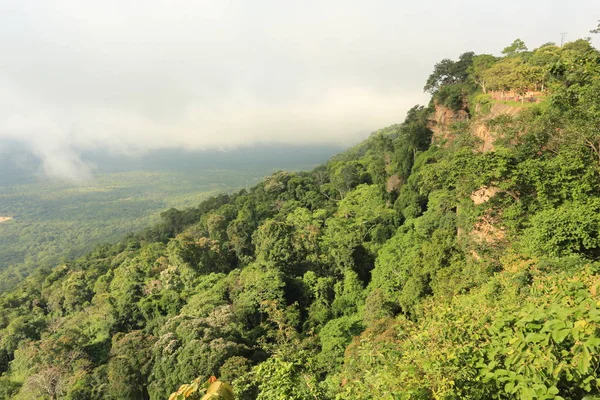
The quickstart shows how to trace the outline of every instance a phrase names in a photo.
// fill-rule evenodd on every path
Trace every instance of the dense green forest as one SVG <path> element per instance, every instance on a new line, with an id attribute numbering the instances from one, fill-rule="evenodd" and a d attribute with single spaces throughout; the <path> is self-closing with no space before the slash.
<path id="1" fill-rule="evenodd" d="M 72 259 L 92 250 L 96 244 L 117 242 L 130 233 L 138 231 L 159 220 L 161 212 L 172 207 L 181 208 L 189 207 L 210 196 L 254 185 L 267 175 L 281 168 L 297 170 L 313 167 L 339 151 L 330 147 L 316 149 L 310 146 L 290 148 L 279 146 L 270 150 L 285 155 L 287 159 L 273 157 L 265 161 L 264 150 L 251 148 L 219 153 L 169 151 L 138 157 L 112 156 L 108 154 L 90 154 L 86 158 L 100 167 L 87 182 L 74 182 L 37 176 L 36 171 L 39 167 L 32 158 L 17 168 L 11 158 L 21 160 L 28 155 L 17 147 L 7 154 L 0 152 L 0 217 L 5 216 L 13 218 L 0 224 L 0 293 L 13 287 L 38 266 L 54 266 L 64 259 Z"/>
<path id="2" fill-rule="evenodd" d="M 161 221 L 117 244 L 100 246 L 81 258 L 34 272 L 15 289 L 0 296 L 0 394 L 7 399 L 166 399 L 184 383 L 204 381 L 213 374 L 231 385 L 237 399 L 578 399 L 600 395 L 600 53 L 583 39 L 559 47 L 550 43 L 530 51 L 519 39 L 505 49 L 501 57 L 468 53 L 437 63 L 424 88 L 433 95 L 430 105 L 411 108 L 403 122 L 373 133 L 369 139 L 309 172 L 276 172 L 248 190 L 214 196 L 195 207 L 164 212 Z"/>

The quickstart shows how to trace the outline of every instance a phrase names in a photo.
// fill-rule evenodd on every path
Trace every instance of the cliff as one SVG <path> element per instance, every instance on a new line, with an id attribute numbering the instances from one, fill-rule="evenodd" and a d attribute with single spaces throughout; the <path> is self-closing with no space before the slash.
<path id="1" fill-rule="evenodd" d="M 492 100 L 489 106 L 489 111 L 483 113 L 481 104 L 474 105 L 472 111 L 467 105 L 463 109 L 455 110 L 451 109 L 439 103 L 435 103 L 435 108 L 428 121 L 428 128 L 433 132 L 432 143 L 444 146 L 450 144 L 463 129 L 467 129 L 475 137 L 480 139 L 482 143 L 474 150 L 484 152 L 494 150 L 494 143 L 498 138 L 497 133 L 490 128 L 488 122 L 500 116 L 505 115 L 514 116 L 521 112 L 524 108 L 523 106 L 515 105 L 502 101 L 498 101 Z M 494 95 L 493 99 L 500 95 Z M 461 123 L 468 124 L 460 126 Z"/>

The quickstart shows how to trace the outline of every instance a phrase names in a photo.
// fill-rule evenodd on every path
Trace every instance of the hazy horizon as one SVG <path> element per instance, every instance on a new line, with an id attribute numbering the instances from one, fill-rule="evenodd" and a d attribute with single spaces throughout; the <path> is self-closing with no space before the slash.
<path id="1" fill-rule="evenodd" d="M 415 104 L 428 101 L 421 88 L 435 63 L 444 58 L 456 58 L 465 51 L 496 54 L 518 37 L 532 49 L 549 41 L 560 43 L 562 32 L 567 32 L 567 42 L 590 35 L 589 30 L 597 26 L 600 8 L 595 0 L 579 0 L 566 5 L 557 1 L 506 2 L 496 6 L 471 0 L 448 2 L 425 1 L 415 5 L 389 1 L 353 2 L 345 1 L 286 3 L 272 1 L 186 2 L 151 1 L 140 8 L 138 2 L 22 1 L 7 0 L 0 4 L 0 50 L 4 56 L 0 68 L 0 141 L 17 141 L 42 161 L 42 169 L 47 175 L 69 179 L 85 179 L 94 167 L 80 156 L 86 151 L 103 150 L 119 154 L 135 154 L 162 149 L 230 149 L 260 143 L 295 145 L 345 145 L 357 142 L 376 129 L 402 121 L 407 110 Z M 591 42 L 598 46 L 598 36 Z"/>

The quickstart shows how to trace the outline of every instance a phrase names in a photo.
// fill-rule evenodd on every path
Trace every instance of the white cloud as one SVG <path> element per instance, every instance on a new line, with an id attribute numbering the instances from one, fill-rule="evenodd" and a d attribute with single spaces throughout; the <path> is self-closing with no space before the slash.
<path id="1" fill-rule="evenodd" d="M 80 150 L 102 148 L 125 153 L 172 147 L 196 149 L 233 147 L 258 142 L 307 143 L 354 143 L 371 131 L 402 120 L 408 107 L 427 101 L 420 88 L 436 60 L 458 56 L 462 51 L 496 52 L 519 36 L 532 46 L 560 38 L 559 33 L 567 30 L 570 39 L 587 36 L 597 17 L 588 15 L 596 0 L 574 1 L 567 7 L 557 1 L 510 1 L 494 6 L 474 0 L 454 2 L 342 1 L 338 0 L 294 2 L 268 1 L 177 1 L 157 0 L 145 2 L 108 0 L 103 2 L 3 0 L 0 6 L 0 138 L 24 141 L 42 159 L 46 174 L 84 180 L 91 167 L 78 159 Z"/>

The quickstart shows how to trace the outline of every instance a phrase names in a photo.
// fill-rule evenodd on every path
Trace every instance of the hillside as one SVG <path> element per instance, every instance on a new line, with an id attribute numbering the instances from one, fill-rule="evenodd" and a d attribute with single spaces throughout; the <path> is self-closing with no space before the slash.
<path id="1" fill-rule="evenodd" d="M 411 108 L 403 122 L 374 132 L 369 139 L 309 172 L 276 172 L 251 189 L 209 198 L 197 207 L 163 212 L 161 222 L 117 244 L 101 246 L 81 258 L 33 274 L 12 291 L 0 295 L 0 394 L 6 399 L 166 399 L 182 384 L 214 375 L 231 384 L 237 399 L 579 399 L 600 396 L 600 53 L 584 39 L 558 47 L 550 43 L 530 52 L 518 39 L 499 56 L 467 54 L 437 63 L 424 88 L 433 95 L 430 105 Z"/>

